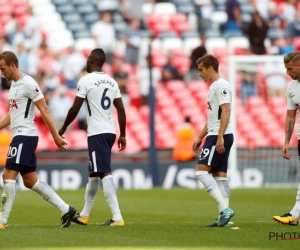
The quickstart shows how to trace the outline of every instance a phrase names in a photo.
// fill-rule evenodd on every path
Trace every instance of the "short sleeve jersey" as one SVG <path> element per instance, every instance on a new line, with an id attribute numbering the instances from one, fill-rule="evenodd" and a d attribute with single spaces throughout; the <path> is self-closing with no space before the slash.
<path id="1" fill-rule="evenodd" d="M 300 94 L 299 96 L 300 90 L 300 84 L 297 80 L 293 80 L 288 84 L 286 93 L 287 101 L 287 110 L 297 110 L 298 116 L 298 122 L 300 122 L 300 118 L 299 114 L 300 108 Z M 298 139 L 300 139 L 300 126 L 298 126 L 297 135 L 298 133 Z"/>
<path id="2" fill-rule="evenodd" d="M 35 114 L 35 107 L 34 102 L 38 101 L 44 97 L 37 82 L 31 77 L 27 75 L 23 75 L 18 81 L 12 83 L 9 92 L 8 97 L 10 108 L 10 117 L 12 132 L 12 136 L 14 137 L 18 135 L 33 136 L 38 136 L 38 131 L 36 127 L 34 122 Z"/>
<path id="3" fill-rule="evenodd" d="M 228 82 L 224 79 L 220 78 L 211 84 L 211 85 L 208 92 L 207 105 L 207 119 L 208 135 L 218 135 L 218 134 L 220 127 L 220 121 L 222 109 L 219 106 L 225 103 L 230 103 L 230 107 L 232 104 L 232 92 L 231 87 Z M 231 122 L 230 120 L 227 129 L 225 130 L 225 134 L 228 134 L 232 133 Z"/>
<path id="4" fill-rule="evenodd" d="M 116 134 L 116 128 L 112 118 L 112 111 L 114 99 L 121 98 L 120 90 L 116 81 L 112 78 L 105 74 L 101 72 L 93 72 L 81 78 L 78 83 L 77 90 L 77 96 L 85 99 L 85 105 L 88 127 L 88 136 L 105 133 L 111 133 Z"/>

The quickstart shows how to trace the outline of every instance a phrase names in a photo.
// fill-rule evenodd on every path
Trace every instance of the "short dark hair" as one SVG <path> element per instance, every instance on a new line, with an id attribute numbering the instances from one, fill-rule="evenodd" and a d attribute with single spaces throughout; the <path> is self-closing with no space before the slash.
<path id="1" fill-rule="evenodd" d="M 95 61 L 99 62 L 100 65 L 98 65 L 102 67 L 106 59 L 106 56 L 104 50 L 100 48 L 97 48 L 91 51 L 91 56 Z"/>
<path id="2" fill-rule="evenodd" d="M 300 61 L 300 52 L 296 51 L 292 51 L 294 52 L 290 52 L 285 55 L 284 56 L 284 63 L 286 63 L 284 64 L 289 63 L 293 61 L 298 62 Z"/>
<path id="3" fill-rule="evenodd" d="M 215 71 L 218 72 L 219 64 L 219 62 L 217 58 L 212 55 L 209 54 L 199 58 L 196 63 L 197 63 L 198 66 L 201 63 L 203 63 L 203 66 L 206 68 L 210 67 L 211 65 Z"/>
<path id="4" fill-rule="evenodd" d="M 11 65 L 13 62 L 18 69 L 18 59 L 16 55 L 11 51 L 3 51 L 0 55 L 0 60 L 3 59 L 5 61 L 6 65 Z"/>

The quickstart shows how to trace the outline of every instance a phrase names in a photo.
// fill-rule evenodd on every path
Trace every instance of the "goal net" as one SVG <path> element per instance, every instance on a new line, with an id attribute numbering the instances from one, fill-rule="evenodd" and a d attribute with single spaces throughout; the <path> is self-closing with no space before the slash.
<path id="1" fill-rule="evenodd" d="M 231 56 L 228 64 L 221 62 L 220 72 L 223 77 L 227 78 L 232 85 L 235 95 L 233 95 L 233 120 L 235 135 L 235 142 L 231 152 L 228 175 L 232 187 L 272 187 L 295 186 L 300 182 L 300 172 L 298 155 L 297 150 L 297 130 L 298 124 L 296 123 L 290 145 L 290 160 L 286 160 L 282 157 L 281 150 L 285 138 L 284 127 L 284 123 L 286 112 L 286 105 L 285 90 L 288 83 L 291 79 L 287 77 L 283 62 L 283 56 Z"/>

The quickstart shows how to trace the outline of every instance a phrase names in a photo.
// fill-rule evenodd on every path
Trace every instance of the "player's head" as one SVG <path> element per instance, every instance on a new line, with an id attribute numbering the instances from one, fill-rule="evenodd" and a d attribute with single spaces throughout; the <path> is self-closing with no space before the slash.
<path id="1" fill-rule="evenodd" d="M 18 59 L 16 55 L 13 52 L 9 51 L 3 51 L 0 55 L 0 66 L 1 74 L 5 76 L 8 81 L 13 80 L 14 78 L 15 73 L 18 68 Z"/>
<path id="2" fill-rule="evenodd" d="M 217 58 L 212 55 L 206 55 L 204 56 L 199 58 L 196 63 L 197 63 L 199 72 L 199 76 L 202 77 L 203 80 L 206 81 L 210 80 L 211 77 L 217 73 L 218 75 L 219 62 Z"/>
<path id="3" fill-rule="evenodd" d="M 102 48 L 99 48 L 92 50 L 90 54 L 87 59 L 86 68 L 87 72 L 90 73 L 94 71 L 101 71 L 106 58 L 105 53 Z"/>
<path id="4" fill-rule="evenodd" d="M 284 56 L 284 62 L 287 72 L 288 75 L 294 80 L 300 80 L 300 52 L 296 51 L 288 53 Z"/>

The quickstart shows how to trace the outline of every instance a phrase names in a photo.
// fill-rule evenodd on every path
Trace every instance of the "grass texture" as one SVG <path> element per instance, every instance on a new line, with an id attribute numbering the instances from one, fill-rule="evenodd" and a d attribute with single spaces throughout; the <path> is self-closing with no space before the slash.
<path id="1" fill-rule="evenodd" d="M 231 195 L 230 207 L 235 211 L 235 215 L 232 219 L 233 223 L 230 228 L 208 228 L 204 226 L 212 222 L 218 215 L 217 206 L 204 189 L 193 190 L 178 188 L 167 190 L 155 188 L 150 190 L 118 190 L 118 198 L 123 217 L 126 223 L 126 227 L 101 227 L 97 224 L 111 218 L 110 211 L 104 198 L 102 190 L 99 190 L 94 206 L 90 215 L 90 223 L 86 226 L 73 224 L 68 228 L 60 229 L 60 213 L 56 208 L 45 201 L 33 191 L 19 191 L 9 219 L 8 229 L 0 231 L 0 249 L 43 250 L 73 250 L 120 249 L 124 250 L 137 249 L 165 250 L 170 249 L 182 250 L 186 249 L 215 250 L 222 250 L 233 249 L 237 250 L 272 249 L 299 249 L 300 241 L 294 238 L 300 238 L 300 226 L 286 226 L 273 221 L 272 216 L 289 212 L 295 203 L 296 189 L 240 189 L 232 190 Z M 75 207 L 80 212 L 83 206 L 84 198 L 84 188 L 76 191 L 58 191 L 59 195 L 68 203 Z M 274 234 L 280 237 L 269 237 Z"/>

